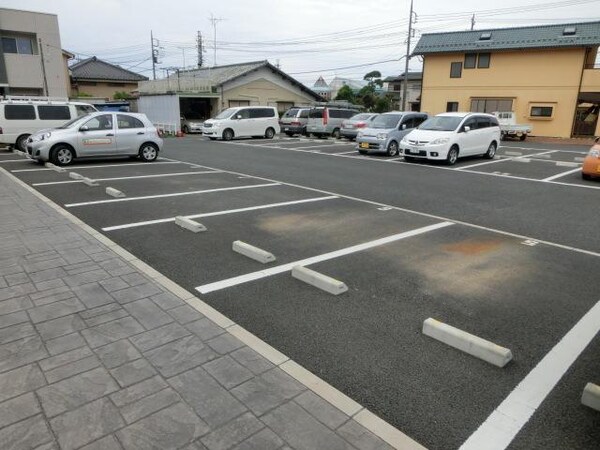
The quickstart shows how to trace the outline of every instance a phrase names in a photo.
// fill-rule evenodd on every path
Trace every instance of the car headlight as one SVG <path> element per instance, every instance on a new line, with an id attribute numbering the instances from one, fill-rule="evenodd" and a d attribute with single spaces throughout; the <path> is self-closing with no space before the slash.
<path id="1" fill-rule="evenodd" d="M 449 138 L 438 138 L 431 142 L 432 145 L 436 145 L 445 144 L 449 142 Z"/>
<path id="2" fill-rule="evenodd" d="M 589 151 L 588 155 L 594 157 L 600 158 L 600 150 L 598 149 L 593 148 Z"/>
<path id="3" fill-rule="evenodd" d="M 381 133 L 377 134 L 377 139 L 379 140 L 383 140 L 387 139 L 388 135 L 387 133 Z"/>

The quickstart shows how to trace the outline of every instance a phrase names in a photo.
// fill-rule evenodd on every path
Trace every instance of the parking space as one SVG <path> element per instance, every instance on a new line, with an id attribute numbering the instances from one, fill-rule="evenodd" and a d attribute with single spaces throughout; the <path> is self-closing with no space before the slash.
<path id="1" fill-rule="evenodd" d="M 3 164 L 0 156 L 0 165 L 183 287 L 202 295 L 202 299 L 430 449 L 458 448 L 599 300 L 600 282 L 597 275 L 598 255 L 445 219 L 278 180 L 277 173 L 266 179 L 198 163 L 196 157 L 187 161 L 164 158 L 156 163 L 101 161 L 75 165 L 62 174 L 25 160 Z M 580 153 L 547 148 L 526 150 L 503 146 L 495 160 L 468 159 L 451 168 L 433 164 L 430 169 L 460 171 L 549 182 L 576 183 Z M 502 369 L 455 350 L 420 333 L 424 320 L 431 317 L 510 349 L 515 359 Z M 584 423 L 549 441 L 548 448 L 562 448 L 551 442 L 588 443 L 596 422 L 579 409 L 580 382 L 600 372 L 600 363 L 586 353 L 582 363 L 568 372 L 548 402 L 567 402 Z M 210 144 L 221 148 L 256 147 L 282 152 L 300 152 L 404 164 L 401 157 L 360 156 L 352 142 L 303 138 L 283 138 L 271 140 L 245 140 Z M 534 435 L 545 435 L 547 423 L 560 423 L 567 429 L 573 421 L 545 404 L 542 418 L 519 424 L 514 448 L 527 448 Z M 346 283 L 349 291 L 336 297 L 291 277 L 291 269 L 299 264 Z M 264 265 L 232 251 L 232 241 L 240 240 L 274 254 L 277 261 Z M 175 225 L 175 216 L 184 215 L 207 226 L 207 232 L 193 233 Z M 95 188 L 69 178 L 69 172 L 79 172 L 100 182 Z M 125 192 L 126 198 L 112 198 L 104 192 L 107 185 Z M 562 361 L 555 370 L 570 369 Z"/>

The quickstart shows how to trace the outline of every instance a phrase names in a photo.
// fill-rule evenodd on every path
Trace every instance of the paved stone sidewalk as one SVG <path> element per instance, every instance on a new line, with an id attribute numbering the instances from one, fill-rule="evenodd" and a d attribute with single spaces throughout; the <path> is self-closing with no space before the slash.
<path id="1" fill-rule="evenodd" d="M 0 441 L 2 449 L 176 449 L 380 449 L 392 447 L 266 359 L 145 274 L 101 242 L 0 171 Z"/>

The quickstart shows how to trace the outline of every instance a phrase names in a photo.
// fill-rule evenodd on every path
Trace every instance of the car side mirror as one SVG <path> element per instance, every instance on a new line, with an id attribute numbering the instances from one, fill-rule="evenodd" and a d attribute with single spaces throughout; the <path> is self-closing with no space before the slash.
<path id="1" fill-rule="evenodd" d="M 241 120 L 242 119 L 242 115 L 238 114 L 237 116 L 236 114 L 236 119 Z"/>
<path id="2" fill-rule="evenodd" d="M 80 127 L 79 130 L 79 131 L 84 132 L 88 131 L 89 130 L 88 126 L 84 125 Z"/>
<path id="3" fill-rule="evenodd" d="M 596 144 L 599 144 L 600 142 L 600 137 L 596 137 L 594 141 L 595 141 Z"/>
<path id="4" fill-rule="evenodd" d="M 469 126 L 464 126 L 464 128 L 463 128 L 465 133 L 469 132 L 471 129 L 471 127 Z"/>
<path id="5" fill-rule="evenodd" d="M 407 127 L 407 126 L 405 123 L 401 125 L 401 130 L 405 130 Z"/>

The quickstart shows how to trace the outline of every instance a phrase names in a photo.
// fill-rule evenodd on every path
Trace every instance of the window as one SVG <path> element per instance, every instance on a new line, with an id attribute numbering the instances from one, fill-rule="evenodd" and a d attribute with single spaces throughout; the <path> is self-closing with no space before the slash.
<path id="1" fill-rule="evenodd" d="M 329 117 L 332 118 L 342 118 L 342 110 L 336 109 L 329 109 L 328 112 Z"/>
<path id="2" fill-rule="evenodd" d="M 479 117 L 475 120 L 477 120 L 477 129 L 487 128 L 491 126 L 491 123 L 489 118 L 481 117 Z"/>
<path id="3" fill-rule="evenodd" d="M 144 124 L 138 119 L 132 116 L 119 114 L 117 116 L 117 125 L 119 129 L 126 129 L 145 128 Z"/>
<path id="4" fill-rule="evenodd" d="M 450 78 L 461 78 L 462 74 L 462 62 L 452 62 L 451 65 Z"/>
<path id="5" fill-rule="evenodd" d="M 512 99 L 471 99 L 471 111 L 474 112 L 490 113 L 497 112 L 505 112 L 512 111 Z"/>
<path id="6" fill-rule="evenodd" d="M 414 126 L 417 127 L 426 120 L 427 120 L 427 116 L 418 116 L 414 118 Z"/>
<path id="7" fill-rule="evenodd" d="M 13 38 L 2 37 L 2 44 L 3 52 L 6 53 L 17 53 L 17 47 L 16 40 L 17 39 Z"/>
<path id="8" fill-rule="evenodd" d="M 238 118 L 243 119 L 249 119 L 250 117 L 250 109 L 241 109 L 235 113 L 235 118 L 238 119 Z"/>
<path id="9" fill-rule="evenodd" d="M 313 118 L 318 119 L 323 118 L 323 113 L 324 109 L 322 108 L 313 108 L 315 109 L 311 109 L 309 113 L 309 118 Z"/>
<path id="10" fill-rule="evenodd" d="M 305 109 L 303 110 L 301 110 L 299 116 L 297 117 L 302 118 L 308 118 L 309 116 L 309 111 L 311 110 Z"/>
<path id="11" fill-rule="evenodd" d="M 530 116 L 533 117 L 552 117 L 553 111 L 553 107 L 551 106 L 532 106 L 530 112 Z"/>
<path id="12" fill-rule="evenodd" d="M 90 113 L 95 112 L 96 112 L 96 109 L 89 105 L 75 105 L 76 112 L 78 116 L 83 116 Z"/>
<path id="13" fill-rule="evenodd" d="M 7 104 L 4 111 L 6 120 L 35 120 L 36 118 L 35 110 L 33 105 L 11 105 Z"/>
<path id="14" fill-rule="evenodd" d="M 112 122 L 112 114 L 104 114 L 106 115 L 101 115 L 94 117 L 83 124 L 84 127 L 85 125 L 88 129 L 88 131 L 111 130 L 113 129 Z"/>
<path id="15" fill-rule="evenodd" d="M 485 32 L 481 34 L 479 40 L 490 40 L 491 38 L 491 32 Z"/>
<path id="16" fill-rule="evenodd" d="M 394 84 L 393 87 L 393 91 L 399 92 L 401 89 L 401 85 L 399 84 Z"/>
<path id="17" fill-rule="evenodd" d="M 476 67 L 477 58 L 477 54 L 475 53 L 467 53 L 466 55 L 465 53 L 464 68 L 467 69 L 472 69 Z"/>
<path id="18" fill-rule="evenodd" d="M 475 118 L 470 118 L 465 122 L 461 128 L 461 131 L 465 131 L 465 127 L 470 127 L 470 130 L 476 129 L 477 123 L 477 119 Z"/>
<path id="19" fill-rule="evenodd" d="M 478 62 L 477 67 L 480 68 L 489 68 L 490 66 L 490 53 L 480 53 L 478 56 Z"/>
<path id="20" fill-rule="evenodd" d="M 250 102 L 247 100 L 229 100 L 229 107 L 233 107 L 248 106 L 250 105 Z"/>
<path id="21" fill-rule="evenodd" d="M 252 118 L 260 118 L 275 117 L 275 113 L 273 109 L 271 108 L 251 108 L 249 111 L 249 117 Z"/>
<path id="22" fill-rule="evenodd" d="M 459 103 L 457 102 L 447 102 L 446 112 L 457 112 L 458 110 Z"/>
<path id="23" fill-rule="evenodd" d="M 33 48 L 32 39 L 25 37 L 2 37 L 2 48 L 4 53 L 33 54 Z"/>
<path id="24" fill-rule="evenodd" d="M 17 38 L 17 49 L 19 54 L 27 54 L 32 55 L 33 53 L 33 48 L 31 39 L 27 38 Z"/>
<path id="25" fill-rule="evenodd" d="M 415 118 L 411 118 L 405 119 L 400 126 L 400 130 L 405 125 L 404 129 L 411 129 L 415 127 Z"/>
<path id="26" fill-rule="evenodd" d="M 37 107 L 38 111 L 38 115 L 40 120 L 63 120 L 67 121 L 71 119 L 71 115 L 68 106 L 50 105 L 40 105 Z"/>

